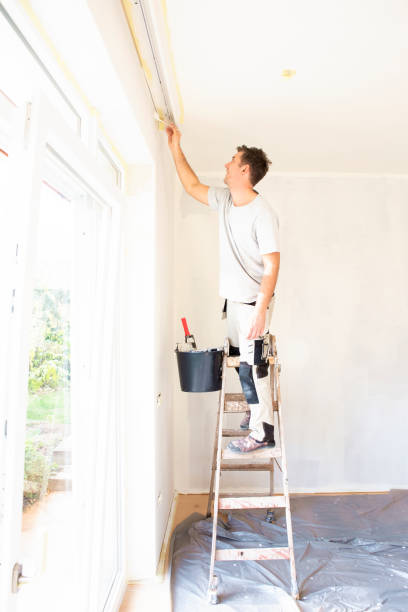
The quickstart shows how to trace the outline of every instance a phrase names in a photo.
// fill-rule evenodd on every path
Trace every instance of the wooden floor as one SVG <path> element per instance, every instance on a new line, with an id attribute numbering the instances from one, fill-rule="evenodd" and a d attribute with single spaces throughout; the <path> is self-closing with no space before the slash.
<path id="1" fill-rule="evenodd" d="M 171 612 L 170 584 L 165 579 L 148 582 L 139 582 L 136 584 L 129 584 L 124 598 L 119 612 L 151 612 L 160 610 L 160 612 Z M 206 514 L 208 494 L 193 494 L 185 495 L 179 494 L 177 498 L 173 524 L 173 529 L 192 513 L 197 512 Z M 168 569 L 169 559 L 165 560 L 164 574 L 167 574 Z"/>

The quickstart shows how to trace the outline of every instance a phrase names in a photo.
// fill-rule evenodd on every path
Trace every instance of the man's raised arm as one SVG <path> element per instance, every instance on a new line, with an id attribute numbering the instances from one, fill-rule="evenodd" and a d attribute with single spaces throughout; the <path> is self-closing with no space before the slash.
<path id="1" fill-rule="evenodd" d="M 173 124 L 169 124 L 166 128 L 166 132 L 168 136 L 168 144 L 173 157 L 176 169 L 181 182 L 187 193 L 204 204 L 208 205 L 208 193 L 209 187 L 201 183 L 196 175 L 188 163 L 180 146 L 180 142 L 181 134 L 177 127 Z"/>

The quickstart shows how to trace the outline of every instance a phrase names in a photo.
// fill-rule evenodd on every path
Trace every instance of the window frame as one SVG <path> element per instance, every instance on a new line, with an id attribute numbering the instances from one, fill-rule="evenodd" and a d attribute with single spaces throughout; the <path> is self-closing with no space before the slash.
<path id="1" fill-rule="evenodd" d="M 4 609 L 15 611 L 16 598 L 10 591 L 12 566 L 18 561 L 22 513 L 21 507 L 24 466 L 25 418 L 28 374 L 26 363 L 28 352 L 29 330 L 33 273 L 33 264 L 35 257 L 35 229 L 37 220 L 39 196 L 47 157 L 50 151 L 82 182 L 93 196 L 111 209 L 115 235 L 108 273 L 111 292 L 108 309 L 112 320 L 112 334 L 119 321 L 114 319 L 113 310 L 116 306 L 113 296 L 119 281 L 120 247 L 120 216 L 125 200 L 119 189 L 112 187 L 94 156 L 77 134 L 70 130 L 40 87 L 34 94 L 24 117 L 24 129 L 20 130 L 17 144 L 8 161 L 10 165 L 10 181 L 14 181 L 13 201 L 9 204 L 19 208 L 18 242 L 19 246 L 13 319 L 11 328 L 8 397 L 8 406 L 13 406 L 13 410 L 8 411 L 8 434 L 5 452 L 6 466 L 4 528 L 4 555 L 1 576 Z M 119 438 L 117 442 L 118 531 L 119 546 L 118 572 L 109 598 L 105 605 L 105 610 L 115 610 L 123 594 L 125 586 L 125 569 L 123 463 L 123 445 Z M 99 567 L 94 558 L 96 544 L 100 543 L 103 527 L 98 505 L 103 503 L 104 483 L 101 477 L 95 479 L 94 490 L 89 492 L 93 501 L 91 533 L 87 548 L 88 567 L 91 574 L 88 578 L 91 590 L 97 588 Z M 117 417 L 118 437 L 122 432 L 122 408 L 120 404 L 118 383 L 115 404 L 119 407 Z M 95 459 L 103 474 L 103 448 L 98 444 Z M 95 592 L 89 595 L 94 598 Z"/>

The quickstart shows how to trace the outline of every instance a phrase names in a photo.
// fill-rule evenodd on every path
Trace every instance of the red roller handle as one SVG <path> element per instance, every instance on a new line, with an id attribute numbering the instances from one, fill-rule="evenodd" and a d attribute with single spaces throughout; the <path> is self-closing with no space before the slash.
<path id="1" fill-rule="evenodd" d="M 183 327 L 185 335 L 186 336 L 190 336 L 190 334 L 186 319 L 187 318 L 182 318 L 181 320 Z"/>

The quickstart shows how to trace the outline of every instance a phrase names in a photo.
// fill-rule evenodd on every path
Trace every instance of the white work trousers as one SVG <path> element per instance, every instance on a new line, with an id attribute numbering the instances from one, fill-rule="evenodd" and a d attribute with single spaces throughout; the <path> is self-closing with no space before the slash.
<path id="1" fill-rule="evenodd" d="M 227 300 L 227 334 L 231 346 L 239 348 L 240 360 L 241 364 L 246 363 L 252 367 L 251 378 L 256 391 L 255 396 L 258 400 L 257 404 L 252 402 L 255 400 L 250 400 L 249 407 L 251 411 L 251 416 L 249 426 L 252 437 L 259 441 L 263 441 L 265 434 L 263 426 L 263 422 L 273 425 L 273 411 L 271 391 L 269 369 L 266 376 L 259 377 L 259 371 L 254 363 L 254 340 L 247 340 L 255 307 L 256 306 L 252 305 L 235 302 Z M 275 300 L 275 297 L 273 297 L 267 310 L 265 324 L 264 335 L 268 333 Z M 243 381 L 240 372 L 241 384 Z M 244 393 L 245 393 L 244 384 L 242 384 Z"/>

